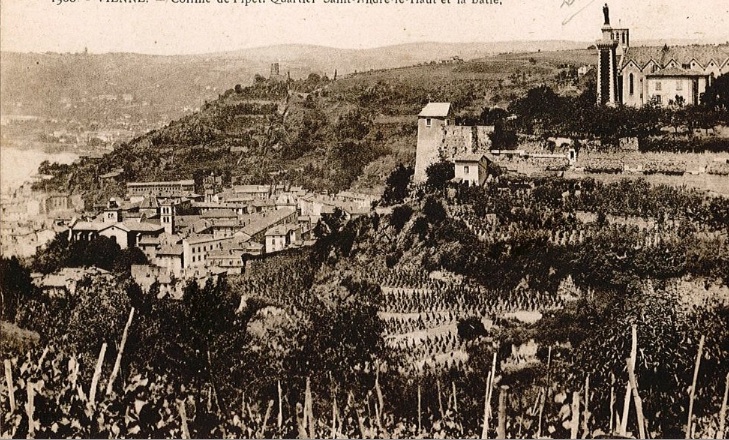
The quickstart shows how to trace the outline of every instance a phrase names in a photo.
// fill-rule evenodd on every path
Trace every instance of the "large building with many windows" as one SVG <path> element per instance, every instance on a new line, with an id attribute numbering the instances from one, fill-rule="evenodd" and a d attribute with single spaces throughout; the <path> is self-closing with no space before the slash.
<path id="1" fill-rule="evenodd" d="M 729 44 L 714 45 L 656 46 L 631 47 L 629 28 L 611 28 L 608 8 L 606 4 L 603 9 L 605 21 L 602 27 L 602 39 L 595 44 L 598 50 L 598 81 L 597 86 L 598 104 L 611 105 L 621 104 L 638 107 L 651 103 L 660 106 L 683 105 L 698 105 L 701 101 L 701 96 L 717 77 L 729 72 Z"/>

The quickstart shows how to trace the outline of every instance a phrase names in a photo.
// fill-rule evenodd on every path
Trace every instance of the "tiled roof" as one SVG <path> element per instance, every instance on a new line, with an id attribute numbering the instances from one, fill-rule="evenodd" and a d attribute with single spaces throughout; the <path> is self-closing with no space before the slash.
<path id="1" fill-rule="evenodd" d="M 683 77 L 690 76 L 705 76 L 704 72 L 695 70 L 689 70 L 677 68 L 667 68 L 651 73 L 646 74 L 647 77 Z"/>
<path id="2" fill-rule="evenodd" d="M 635 62 L 642 70 L 651 60 L 661 66 L 667 65 L 671 60 L 675 60 L 679 65 L 688 64 L 693 60 L 699 63 L 701 68 L 706 68 L 712 60 L 719 66 L 722 66 L 729 57 L 729 45 L 725 44 L 721 45 L 700 45 L 678 46 L 644 46 L 630 47 L 623 57 L 622 68 L 631 61 Z"/>
<path id="3" fill-rule="evenodd" d="M 268 230 L 265 235 L 268 236 L 276 236 L 285 235 L 289 233 L 290 231 L 299 229 L 298 225 L 292 224 L 286 224 L 282 225 L 278 225 Z"/>
<path id="4" fill-rule="evenodd" d="M 482 158 L 485 158 L 485 155 L 481 154 L 464 154 L 462 155 L 457 156 L 453 159 L 457 162 L 480 162 Z"/>
<path id="5" fill-rule="evenodd" d="M 237 216 L 236 212 L 231 209 L 213 209 L 202 214 L 202 218 L 236 218 Z"/>
<path id="6" fill-rule="evenodd" d="M 422 117 L 447 117 L 450 112 L 451 103 L 428 103 L 417 116 Z"/>
<path id="7" fill-rule="evenodd" d="M 164 227 L 158 224 L 147 222 L 125 221 L 121 223 L 124 227 L 130 231 L 141 232 L 155 232 L 164 230 Z"/>

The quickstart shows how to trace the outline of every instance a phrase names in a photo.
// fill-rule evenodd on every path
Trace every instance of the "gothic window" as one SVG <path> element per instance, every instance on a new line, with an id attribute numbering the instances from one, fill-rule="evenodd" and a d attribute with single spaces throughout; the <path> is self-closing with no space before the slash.
<path id="1" fill-rule="evenodd" d="M 468 174 L 469 172 L 469 168 L 468 166 L 464 166 L 464 174 Z"/>
<path id="2" fill-rule="evenodd" d="M 630 73 L 629 78 L 629 94 L 632 95 L 634 94 L 634 74 L 632 73 Z"/>

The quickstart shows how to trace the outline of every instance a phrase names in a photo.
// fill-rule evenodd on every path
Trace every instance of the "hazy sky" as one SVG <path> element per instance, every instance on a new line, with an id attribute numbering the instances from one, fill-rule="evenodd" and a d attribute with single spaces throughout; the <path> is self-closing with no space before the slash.
<path id="1" fill-rule="evenodd" d="M 296 3 L 274 4 L 271 0 L 251 5 L 218 2 L 223 0 L 209 0 L 209 4 L 181 4 L 168 0 L 150 0 L 142 4 L 109 3 L 105 0 L 67 0 L 58 6 L 53 0 L 0 0 L 2 50 L 30 52 L 77 52 L 87 47 L 92 52 L 132 52 L 162 54 L 205 53 L 284 43 L 303 43 L 349 48 L 373 47 L 420 41 L 461 42 L 560 39 L 588 41 L 599 38 L 603 0 L 482 0 L 501 1 L 502 5 L 474 4 L 469 0 L 464 4 L 441 4 L 441 0 L 434 4 L 411 4 L 409 0 L 404 4 L 369 4 L 330 4 L 320 0 L 308 4 Z M 632 40 L 664 38 L 686 38 L 722 42 L 729 40 L 729 0 L 610 0 L 611 24 L 630 27 Z"/>

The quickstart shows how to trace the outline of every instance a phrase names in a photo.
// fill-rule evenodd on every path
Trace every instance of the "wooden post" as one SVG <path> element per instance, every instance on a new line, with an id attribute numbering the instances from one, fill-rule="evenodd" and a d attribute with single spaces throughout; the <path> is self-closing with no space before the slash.
<path id="1" fill-rule="evenodd" d="M 42 365 L 45 358 L 49 350 L 47 346 L 46 346 L 38 362 L 38 369 L 41 370 L 42 370 Z"/>
<path id="2" fill-rule="evenodd" d="M 579 423 L 580 409 L 580 394 L 578 391 L 574 391 L 572 396 L 571 415 L 572 417 L 570 425 L 570 439 L 576 439 L 578 434 Z"/>
<path id="3" fill-rule="evenodd" d="M 100 378 L 104 357 L 107 348 L 107 344 L 108 343 L 104 342 L 101 347 L 98 359 L 96 364 L 95 371 L 93 376 L 89 393 L 89 403 L 93 406 L 95 403 L 95 399 L 97 386 Z"/>
<path id="4" fill-rule="evenodd" d="M 125 326 L 120 344 L 119 349 L 113 369 L 106 387 L 106 395 L 111 394 L 114 382 L 119 371 L 121 365 L 121 361 L 123 353 L 127 338 L 129 328 L 131 324 L 134 315 L 135 309 L 133 306 L 130 311 L 128 319 Z"/>
<path id="5" fill-rule="evenodd" d="M 548 348 L 547 371 L 547 381 L 545 385 L 544 390 L 543 396 L 540 402 L 538 417 L 537 434 L 537 438 L 541 438 L 541 432 L 544 408 L 547 400 L 548 400 L 548 394 L 550 387 L 550 377 L 551 357 L 551 353 L 552 349 L 551 344 Z"/>
<path id="6" fill-rule="evenodd" d="M 725 389 L 723 397 L 722 405 L 719 414 L 719 429 L 717 435 L 717 439 L 723 439 L 725 431 L 725 424 L 727 409 L 727 403 L 729 395 L 729 373 L 727 373 L 725 385 Z"/>
<path id="7" fill-rule="evenodd" d="M 489 424 L 490 410 L 490 395 L 492 378 L 490 371 L 487 378 L 487 383 L 485 388 L 484 411 L 484 416 L 482 430 L 481 439 L 487 439 L 488 437 Z"/>
<path id="8" fill-rule="evenodd" d="M 32 382 L 27 382 L 26 386 L 27 396 L 26 411 L 28 419 L 28 434 L 31 439 L 34 434 L 35 427 L 34 416 L 34 401 L 35 391 L 34 386 L 36 385 Z"/>
<path id="9" fill-rule="evenodd" d="M 503 384 L 500 388 L 499 401 L 498 416 L 498 420 L 497 439 L 506 439 L 506 399 L 509 387 Z"/>
<path id="10" fill-rule="evenodd" d="M 439 379 L 438 377 L 436 382 L 437 386 L 437 393 L 439 409 L 440 418 L 442 419 L 444 415 L 444 413 L 441 395 L 441 388 Z"/>
<path id="11" fill-rule="evenodd" d="M 629 380 L 636 408 L 636 415 L 638 420 L 639 436 L 640 439 L 646 439 L 645 426 L 645 419 L 643 413 L 642 405 L 642 401 L 639 395 L 638 383 L 637 382 L 634 370 L 631 364 L 631 359 L 625 359 L 628 366 Z"/>
<path id="12" fill-rule="evenodd" d="M 313 401 L 312 397 L 310 381 L 310 377 L 307 377 L 306 384 L 305 398 L 304 413 L 305 425 L 308 425 L 309 438 L 314 438 L 316 437 L 313 414 Z"/>
<path id="13" fill-rule="evenodd" d="M 333 439 L 335 439 L 337 435 L 337 399 L 336 395 L 337 391 L 336 387 L 332 387 L 332 419 L 331 434 Z"/>
<path id="14" fill-rule="evenodd" d="M 308 430 L 306 424 L 306 409 L 300 403 L 296 403 L 296 418 L 297 422 L 298 436 L 300 439 L 304 439 L 309 438 L 308 434 Z"/>
<path id="15" fill-rule="evenodd" d="M 267 425 L 268 420 L 271 414 L 272 409 L 274 404 L 274 400 L 269 400 L 264 418 L 262 424 L 260 432 L 258 437 L 261 438 L 266 438 L 265 436 L 265 432 Z"/>
<path id="16" fill-rule="evenodd" d="M 419 436 L 422 431 L 421 418 L 421 387 L 420 383 L 418 383 L 417 392 L 417 400 L 418 422 L 418 434 Z"/>
<path id="17" fill-rule="evenodd" d="M 615 381 L 615 376 L 611 371 L 610 399 L 610 415 L 609 428 L 608 432 L 609 434 L 613 433 L 614 423 L 614 415 L 615 393 L 614 389 Z"/>
<path id="18" fill-rule="evenodd" d="M 5 377 L 8 390 L 10 407 L 12 413 L 16 408 L 16 403 L 14 393 L 14 389 L 12 373 L 12 368 L 10 360 L 6 359 L 4 361 Z"/>
<path id="19" fill-rule="evenodd" d="M 181 420 L 181 432 L 182 430 L 181 439 L 191 439 L 187 422 L 187 416 L 185 406 L 185 402 L 184 400 L 178 404 L 178 410 Z"/>
<path id="20" fill-rule="evenodd" d="M 627 432 L 627 426 L 630 410 L 631 390 L 630 380 L 626 385 L 626 392 L 624 402 L 622 418 L 621 417 L 620 435 L 625 436 Z M 634 370 L 637 354 L 637 328 L 634 323 L 631 328 L 632 341 L 631 346 L 630 363 L 627 370 Z"/>
<path id="21" fill-rule="evenodd" d="M 457 413 L 458 411 L 456 385 L 454 381 L 452 383 L 452 389 L 453 405 L 454 413 Z"/>
<path id="22" fill-rule="evenodd" d="M 705 341 L 705 337 L 703 334 L 700 339 L 698 351 L 696 358 L 691 389 L 690 394 L 688 414 L 688 418 L 686 428 L 686 439 L 691 438 L 691 428 L 693 412 L 693 407 L 695 395 L 695 390 L 701 361 L 702 353 Z"/>
<path id="23" fill-rule="evenodd" d="M 589 428 L 588 424 L 590 415 L 589 410 L 589 392 L 590 386 L 589 375 L 587 375 L 585 382 L 585 395 L 584 400 L 583 423 L 583 431 L 582 438 L 586 439 L 589 433 Z"/>
<path id="24" fill-rule="evenodd" d="M 279 380 L 277 381 L 278 401 L 277 427 L 280 429 L 282 426 L 283 420 L 282 409 L 283 405 L 282 400 L 282 394 L 281 381 Z"/>

